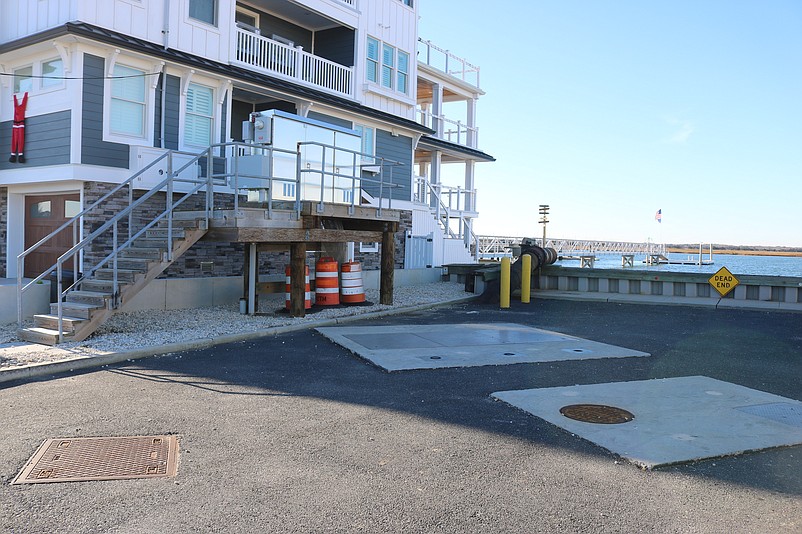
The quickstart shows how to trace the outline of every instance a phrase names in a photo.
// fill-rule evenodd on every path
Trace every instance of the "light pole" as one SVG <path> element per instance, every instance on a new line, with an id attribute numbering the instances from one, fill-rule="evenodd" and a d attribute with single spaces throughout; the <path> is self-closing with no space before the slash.
<path id="1" fill-rule="evenodd" d="M 548 218 L 549 209 L 549 205 L 539 205 L 539 213 L 541 216 L 539 223 L 543 225 L 543 230 L 542 247 L 545 248 L 546 246 L 546 226 L 549 221 Z"/>

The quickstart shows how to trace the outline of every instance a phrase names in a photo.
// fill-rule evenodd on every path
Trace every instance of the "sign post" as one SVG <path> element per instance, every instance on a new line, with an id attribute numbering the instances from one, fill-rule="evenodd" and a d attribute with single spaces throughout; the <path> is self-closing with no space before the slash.
<path id="1" fill-rule="evenodd" d="M 709 283 L 717 290 L 721 297 L 725 296 L 739 284 L 739 280 L 725 267 L 721 267 L 709 280 Z"/>

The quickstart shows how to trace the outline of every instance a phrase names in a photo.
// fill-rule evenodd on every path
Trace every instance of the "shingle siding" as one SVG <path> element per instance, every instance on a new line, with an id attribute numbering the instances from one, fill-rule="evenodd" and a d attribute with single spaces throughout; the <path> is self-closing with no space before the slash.
<path id="1" fill-rule="evenodd" d="M 104 93 L 104 71 L 105 59 L 85 53 L 84 58 L 84 65 L 82 125 L 81 163 L 122 168 L 128 168 L 130 147 L 124 144 L 103 141 Z"/>

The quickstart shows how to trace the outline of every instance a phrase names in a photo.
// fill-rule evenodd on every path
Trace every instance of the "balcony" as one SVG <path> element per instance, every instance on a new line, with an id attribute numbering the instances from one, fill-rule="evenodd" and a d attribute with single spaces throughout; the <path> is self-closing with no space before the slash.
<path id="1" fill-rule="evenodd" d="M 435 136 L 446 141 L 471 148 L 478 149 L 478 128 L 474 126 L 473 127 L 459 120 L 453 120 L 448 118 L 442 114 L 435 114 L 427 107 L 419 106 L 417 110 L 418 119 L 418 123 L 424 126 L 434 129 L 436 132 Z"/>
<path id="2" fill-rule="evenodd" d="M 457 79 L 477 89 L 480 87 L 480 68 L 453 54 L 449 51 L 439 47 L 430 41 L 419 39 L 418 48 L 418 64 L 428 66 Z"/>
<path id="3" fill-rule="evenodd" d="M 306 86 L 334 93 L 340 96 L 353 97 L 353 69 L 304 51 L 300 46 L 295 47 L 267 38 L 247 29 L 236 27 L 236 49 L 232 64 L 244 67 L 268 75 L 281 77 Z"/>

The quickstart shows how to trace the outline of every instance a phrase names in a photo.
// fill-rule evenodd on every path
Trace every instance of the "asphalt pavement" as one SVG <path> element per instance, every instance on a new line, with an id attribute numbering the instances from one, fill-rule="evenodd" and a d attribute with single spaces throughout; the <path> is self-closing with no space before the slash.
<path id="1" fill-rule="evenodd" d="M 1 384 L 0 527 L 1 532 L 491 532 L 802 532 L 802 447 L 788 447 L 644 471 L 595 445 L 489 396 L 496 391 L 702 375 L 802 401 L 802 314 L 535 299 L 529 306 L 514 302 L 510 311 L 474 302 L 351 323 L 361 325 L 512 322 L 647 352 L 651 357 L 605 359 L 411 371 L 387 373 L 310 330 L 121 363 L 107 367 Z M 180 437 L 180 462 L 176 478 L 18 485 L 9 484 L 42 442 L 47 438 L 162 434 L 174 433 Z"/>

